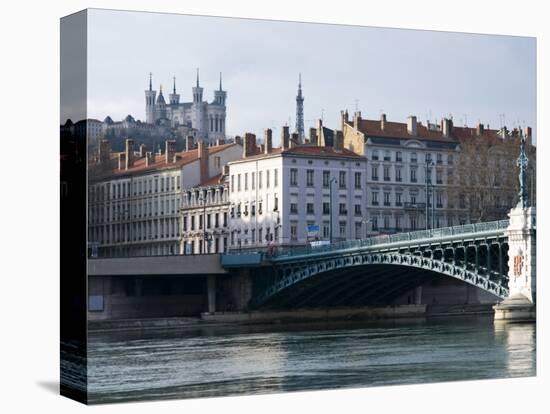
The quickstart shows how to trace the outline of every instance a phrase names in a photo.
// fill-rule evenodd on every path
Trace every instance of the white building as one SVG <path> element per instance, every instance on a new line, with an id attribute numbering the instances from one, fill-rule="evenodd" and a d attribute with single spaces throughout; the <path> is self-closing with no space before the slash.
<path id="1" fill-rule="evenodd" d="M 272 243 L 279 246 L 303 245 L 314 239 L 329 240 L 331 236 L 331 203 L 332 207 L 332 235 L 333 241 L 366 237 L 365 202 L 367 195 L 365 158 L 341 147 L 341 141 L 334 146 L 318 146 L 314 145 L 294 146 L 288 135 L 288 127 L 283 127 L 282 148 L 272 148 L 271 130 L 267 130 L 264 144 L 258 149 L 253 135 L 247 134 L 243 146 L 244 158 L 229 163 L 230 234 L 231 249 L 265 247 Z"/>
<path id="2" fill-rule="evenodd" d="M 158 154 L 147 152 L 143 145 L 135 153 L 132 140 L 127 140 L 125 152 L 111 154 L 108 141 L 102 141 L 100 145 L 98 163 L 89 166 L 89 208 L 88 213 L 89 233 L 88 240 L 100 256 L 147 255 L 159 255 L 178 254 L 180 250 L 180 209 L 184 191 L 221 174 L 224 166 L 227 162 L 241 158 L 242 152 L 241 145 L 232 143 L 209 147 L 200 141 L 197 148 L 189 151 L 175 152 L 175 141 L 166 141 L 165 151 Z"/>
<path id="3" fill-rule="evenodd" d="M 149 80 L 149 88 L 145 91 L 146 107 L 146 120 L 147 124 L 166 125 L 176 128 L 183 126 L 197 130 L 197 137 L 211 143 L 225 139 L 226 122 L 226 108 L 227 92 L 222 89 L 222 81 L 220 72 L 219 88 L 214 91 L 213 101 L 209 102 L 203 100 L 203 94 L 204 88 L 199 85 L 199 76 L 197 71 L 196 85 L 192 89 L 193 100 L 189 102 L 180 102 L 180 96 L 176 90 L 175 77 L 172 92 L 167 103 L 161 87 L 157 97 L 157 91 L 152 89 L 152 79 Z"/>
<path id="4" fill-rule="evenodd" d="M 196 187 L 184 190 L 182 194 L 182 204 L 180 209 L 181 223 L 180 254 L 198 254 L 219 253 L 227 251 L 229 243 L 229 203 L 228 188 L 225 175 L 221 174 L 210 179 Z"/>

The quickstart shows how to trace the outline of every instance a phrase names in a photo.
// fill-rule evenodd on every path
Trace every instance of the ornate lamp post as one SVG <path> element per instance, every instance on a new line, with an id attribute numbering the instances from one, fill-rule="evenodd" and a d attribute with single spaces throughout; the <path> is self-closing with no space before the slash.
<path id="1" fill-rule="evenodd" d="M 521 135 L 520 148 L 520 152 L 519 156 L 517 160 L 517 164 L 519 168 L 519 180 L 520 186 L 518 196 L 519 199 L 516 208 L 529 208 L 529 201 L 527 183 L 527 175 L 528 159 L 525 150 L 525 138 Z"/>

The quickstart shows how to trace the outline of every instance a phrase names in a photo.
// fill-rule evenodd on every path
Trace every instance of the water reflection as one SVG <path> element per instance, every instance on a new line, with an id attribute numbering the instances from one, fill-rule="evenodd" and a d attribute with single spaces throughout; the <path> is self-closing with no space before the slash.
<path id="1" fill-rule="evenodd" d="M 497 325 L 489 318 L 462 318 L 369 323 L 328 323 L 286 326 L 282 325 L 214 328 L 159 332 L 141 332 L 91 335 L 89 351 L 90 397 L 93 403 L 135 399 L 182 398 L 351 387 L 507 377 L 530 376 L 535 374 L 535 324 L 511 325 Z"/>

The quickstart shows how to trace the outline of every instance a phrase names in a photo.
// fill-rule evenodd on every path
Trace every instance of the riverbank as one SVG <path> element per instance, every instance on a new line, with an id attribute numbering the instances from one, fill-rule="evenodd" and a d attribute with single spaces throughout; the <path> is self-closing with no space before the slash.
<path id="1" fill-rule="evenodd" d="M 282 311 L 269 310 L 265 311 L 204 313 L 195 317 L 175 317 L 130 319 L 102 320 L 88 321 L 88 330 L 92 332 L 182 329 L 203 326 L 220 326 L 266 324 L 286 324 L 310 322 L 337 321 L 366 321 L 457 316 L 487 315 L 494 314 L 491 305 L 454 305 L 450 306 L 418 305 L 398 305 L 399 306 L 308 309 L 301 309 Z"/>

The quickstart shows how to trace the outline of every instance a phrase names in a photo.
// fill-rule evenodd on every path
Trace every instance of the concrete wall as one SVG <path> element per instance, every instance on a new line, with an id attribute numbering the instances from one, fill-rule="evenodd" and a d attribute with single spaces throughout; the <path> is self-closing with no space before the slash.
<path id="1" fill-rule="evenodd" d="M 195 275 L 218 274 L 226 274 L 228 271 L 221 267 L 221 261 L 219 253 L 209 255 L 165 256 L 132 257 L 124 258 L 93 259 L 88 261 L 88 276 L 140 275 L 146 276 L 157 275 Z"/>

